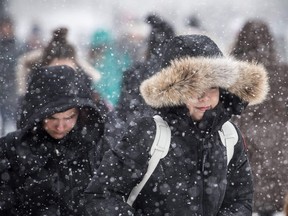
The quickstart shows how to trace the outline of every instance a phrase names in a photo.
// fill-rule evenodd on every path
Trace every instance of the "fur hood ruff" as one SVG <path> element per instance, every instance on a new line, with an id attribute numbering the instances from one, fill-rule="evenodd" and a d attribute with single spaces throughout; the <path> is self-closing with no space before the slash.
<path id="1" fill-rule="evenodd" d="M 236 60 L 231 57 L 226 58 L 224 57 L 209 58 L 205 57 L 186 57 L 172 61 L 170 66 L 164 68 L 153 76 L 143 82 L 140 87 L 140 91 L 146 103 L 152 107 L 157 108 L 184 105 L 187 100 L 196 98 L 200 95 L 207 89 L 213 87 L 219 87 L 225 89 L 239 97 L 240 99 L 249 103 L 249 105 L 254 105 L 264 101 L 269 89 L 267 72 L 263 66 L 255 64 Z"/>

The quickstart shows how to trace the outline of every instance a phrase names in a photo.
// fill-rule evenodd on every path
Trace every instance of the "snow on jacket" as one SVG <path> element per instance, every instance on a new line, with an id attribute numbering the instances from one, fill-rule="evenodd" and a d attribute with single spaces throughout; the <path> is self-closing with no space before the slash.
<path id="1" fill-rule="evenodd" d="M 133 120 L 118 145 L 106 153 L 92 181 L 86 190 L 87 196 L 87 215 L 158 215 L 229 216 L 252 215 L 253 184 L 251 171 L 243 139 L 238 129 L 239 140 L 234 148 L 233 158 L 227 167 L 226 149 L 221 142 L 218 131 L 226 121 L 230 119 L 232 115 L 241 113 L 247 104 L 256 104 L 263 101 L 268 91 L 268 87 L 266 71 L 262 66 L 238 61 L 221 56 L 210 39 L 204 36 L 195 36 L 178 36 L 171 43 L 179 40 L 183 50 L 187 44 L 201 47 L 201 43 L 205 41 L 205 49 L 200 50 L 202 56 L 190 57 L 182 56 L 174 60 L 167 66 L 141 84 L 141 93 L 147 104 L 155 108 L 157 112 L 166 120 L 172 131 L 171 146 L 167 156 L 162 159 L 137 198 L 132 207 L 125 202 L 134 186 L 141 181 L 147 170 L 150 149 L 154 139 L 156 131 L 155 123 L 152 116 Z M 199 95 L 208 88 L 216 86 L 220 87 L 220 103 L 213 109 L 205 112 L 203 119 L 199 122 L 194 122 L 188 114 L 188 110 L 184 104 L 187 99 Z M 177 43 L 175 49 L 180 50 Z M 188 52 L 193 52 L 192 47 Z"/>
<path id="2" fill-rule="evenodd" d="M 91 97 L 91 91 L 85 84 L 80 76 L 72 68 L 65 66 L 56 66 L 42 69 L 34 72 L 27 93 L 24 98 L 24 110 L 25 117 L 23 123 L 23 127 L 19 130 L 11 133 L 0 139 L 1 177 L 1 186 L 0 190 L 1 194 L 0 211 L 0 215 L 31 215 L 35 216 L 40 215 L 84 215 L 83 206 L 84 201 L 83 192 L 92 178 L 94 170 L 100 162 L 102 156 L 106 148 L 102 140 L 104 128 L 104 117 L 100 115 L 99 109 Z M 42 120 L 55 113 L 61 112 L 77 106 L 80 111 L 78 119 L 74 128 L 61 140 L 54 139 L 42 128 Z"/>

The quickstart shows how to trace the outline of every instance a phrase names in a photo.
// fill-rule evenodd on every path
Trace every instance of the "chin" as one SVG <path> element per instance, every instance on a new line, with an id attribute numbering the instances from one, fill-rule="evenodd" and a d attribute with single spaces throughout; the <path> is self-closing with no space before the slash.
<path id="1" fill-rule="evenodd" d="M 66 134 L 64 135 L 50 135 L 55 139 L 60 139 L 64 138 Z"/>

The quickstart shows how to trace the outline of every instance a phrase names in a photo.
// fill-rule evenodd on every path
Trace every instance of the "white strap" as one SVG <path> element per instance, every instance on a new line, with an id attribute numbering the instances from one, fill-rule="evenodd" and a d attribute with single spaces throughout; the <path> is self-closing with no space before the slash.
<path id="1" fill-rule="evenodd" d="M 227 157 L 227 165 L 228 165 L 233 156 L 234 152 L 234 146 L 238 141 L 238 134 L 234 126 L 231 122 L 228 121 L 224 123 L 221 129 L 221 130 L 218 131 L 223 145 L 226 147 Z"/>
<path id="2" fill-rule="evenodd" d="M 153 155 L 155 151 L 160 151 L 161 153 L 161 154 L 160 158 L 164 158 L 167 154 L 169 150 L 171 137 L 171 131 L 167 122 L 163 120 L 161 116 L 157 115 L 156 114 L 153 118 L 156 123 L 156 133 L 155 138 L 150 151 L 150 155 Z"/>
<path id="3" fill-rule="evenodd" d="M 141 182 L 133 188 L 127 200 L 127 203 L 131 206 L 132 206 L 138 195 L 152 174 L 157 166 L 161 158 L 165 157 L 167 154 L 169 150 L 171 139 L 171 131 L 167 122 L 163 120 L 160 116 L 156 115 L 153 117 L 156 124 L 156 133 L 155 138 L 150 151 L 150 155 L 152 155 L 152 156 L 148 162 L 148 169 Z"/>

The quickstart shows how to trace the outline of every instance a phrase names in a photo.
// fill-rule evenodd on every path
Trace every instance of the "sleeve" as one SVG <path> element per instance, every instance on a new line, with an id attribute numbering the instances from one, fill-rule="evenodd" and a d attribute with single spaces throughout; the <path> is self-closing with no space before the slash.
<path id="1" fill-rule="evenodd" d="M 228 168 L 227 181 L 227 186 L 223 203 L 217 216 L 247 216 L 252 215 L 253 188 L 253 179 L 250 165 L 248 159 L 245 144 L 243 138 L 238 130 L 239 139 L 238 143 L 234 146 L 234 154 L 232 159 L 229 164 Z"/>
<path id="2" fill-rule="evenodd" d="M 11 177 L 9 170 L 11 166 L 7 156 L 7 152 L 9 149 L 13 149 L 13 140 L 11 139 L 7 139 L 11 136 L 8 135 L 5 137 L 0 138 L 0 177 L 1 175 L 0 182 L 0 215 L 6 215 L 7 212 L 11 212 L 12 208 L 15 203 L 15 196 L 14 192 L 11 187 L 10 183 Z"/>
<path id="3" fill-rule="evenodd" d="M 131 191 L 136 184 L 140 182 L 147 169 L 150 149 L 155 135 L 155 123 L 152 117 L 147 121 L 131 122 L 120 142 L 115 147 L 106 152 L 98 169 L 92 180 L 85 191 L 86 203 L 86 211 L 88 215 L 107 215 L 111 216 L 115 215 L 133 215 L 134 211 L 132 207 L 127 204 L 126 201 Z"/>

